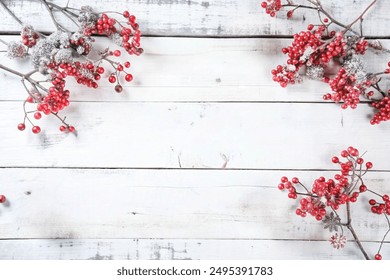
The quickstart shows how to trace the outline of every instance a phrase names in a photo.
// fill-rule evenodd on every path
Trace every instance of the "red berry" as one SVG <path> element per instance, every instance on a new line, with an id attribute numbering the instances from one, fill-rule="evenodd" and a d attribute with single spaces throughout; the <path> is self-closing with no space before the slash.
<path id="1" fill-rule="evenodd" d="M 332 158 L 332 162 L 335 163 L 339 163 L 339 158 L 335 156 L 335 157 Z"/>
<path id="2" fill-rule="evenodd" d="M 39 134 L 41 132 L 41 128 L 38 126 L 33 126 L 32 131 L 34 134 Z"/>
<path id="3" fill-rule="evenodd" d="M 0 203 L 2 203 L 6 202 L 6 197 L 4 195 L 0 195 Z"/>
<path id="4" fill-rule="evenodd" d="M 131 15 L 130 14 L 128 11 L 124 11 L 123 14 L 124 17 L 127 18 Z"/>
<path id="5" fill-rule="evenodd" d="M 373 166 L 374 165 L 370 162 L 367 162 L 366 165 L 367 169 L 371 169 Z"/>
<path id="6" fill-rule="evenodd" d="M 299 179 L 297 177 L 293 177 L 292 179 L 292 183 L 297 184 L 299 183 Z"/>
<path id="7" fill-rule="evenodd" d="M 26 127 L 24 123 L 19 123 L 18 126 L 18 130 L 23 131 L 24 131 Z"/>
<path id="8" fill-rule="evenodd" d="M 363 192 L 367 191 L 367 187 L 365 185 L 361 185 L 359 188 L 359 191 L 362 192 Z"/>
<path id="9" fill-rule="evenodd" d="M 119 57 L 121 55 L 121 51 L 119 50 L 115 50 L 113 53 L 114 56 Z"/>
<path id="10" fill-rule="evenodd" d="M 117 67 L 118 72 L 119 71 L 123 71 L 123 67 L 120 63 Z"/>
<path id="11" fill-rule="evenodd" d="M 379 253 L 375 255 L 375 260 L 382 260 L 382 258 L 381 253 L 380 255 Z"/>
<path id="12" fill-rule="evenodd" d="M 288 178 L 284 176 L 281 178 L 281 181 L 282 183 L 286 183 L 288 180 Z"/>
<path id="13" fill-rule="evenodd" d="M 116 81 L 116 77 L 113 75 L 111 75 L 108 80 L 109 80 L 110 83 L 115 83 Z"/>
<path id="14" fill-rule="evenodd" d="M 38 120 L 41 119 L 42 116 L 40 112 L 36 112 L 35 114 L 34 112 L 34 118 Z"/>
<path id="15" fill-rule="evenodd" d="M 389 201 L 389 196 L 387 195 L 383 195 L 382 197 L 383 201 Z"/>
<path id="16" fill-rule="evenodd" d="M 69 132 L 72 132 L 70 133 L 75 132 L 75 127 L 73 126 L 69 126 L 68 128 Z"/>
<path id="17" fill-rule="evenodd" d="M 59 127 L 59 130 L 62 132 L 66 131 L 66 127 L 63 125 Z"/>
<path id="18" fill-rule="evenodd" d="M 97 70 L 98 74 L 103 74 L 104 72 L 104 68 L 102 67 L 98 67 Z"/>
<path id="19" fill-rule="evenodd" d="M 278 186 L 279 191 L 280 190 L 284 190 L 285 188 L 284 184 L 282 183 L 281 182 Z"/>
<path id="20" fill-rule="evenodd" d="M 124 63 L 124 66 L 127 68 L 129 68 L 131 65 L 129 61 L 128 61 Z"/>
<path id="21" fill-rule="evenodd" d="M 127 74 L 125 75 L 125 79 L 127 82 L 131 82 L 133 80 L 133 76 L 131 74 Z"/>
<path id="22" fill-rule="evenodd" d="M 369 202 L 370 205 L 375 205 L 376 204 L 376 200 L 372 199 L 370 199 Z"/>
<path id="23" fill-rule="evenodd" d="M 33 103 L 34 101 L 32 97 L 30 96 L 25 100 L 29 103 Z"/>
<path id="24" fill-rule="evenodd" d="M 123 87 L 119 84 L 115 86 L 115 90 L 117 93 L 121 93 L 123 91 Z"/>

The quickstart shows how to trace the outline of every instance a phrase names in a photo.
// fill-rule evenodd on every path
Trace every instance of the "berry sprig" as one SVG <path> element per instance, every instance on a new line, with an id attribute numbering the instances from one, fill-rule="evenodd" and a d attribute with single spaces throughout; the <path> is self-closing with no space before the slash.
<path id="1" fill-rule="evenodd" d="M 329 12 L 323 6 L 319 0 L 306 0 L 307 4 L 294 4 L 292 0 L 287 0 L 283 3 L 279 0 L 269 0 L 261 2 L 261 7 L 272 17 L 287 8 L 287 18 L 292 18 L 296 10 L 301 9 L 311 10 L 319 15 L 319 24 L 309 24 L 307 29 L 294 35 L 291 46 L 282 49 L 282 53 L 289 56 L 285 65 L 278 65 L 272 72 L 273 80 L 283 87 L 302 82 L 304 76 L 310 79 L 323 81 L 329 85 L 331 92 L 324 95 L 322 99 L 340 103 L 342 109 L 350 108 L 355 109 L 363 98 L 371 104 L 375 111 L 370 123 L 374 125 L 390 119 L 389 99 L 390 95 L 390 89 L 382 90 L 381 79 L 390 75 L 390 61 L 388 67 L 376 73 L 369 72 L 365 67 L 364 56 L 368 50 L 373 50 L 387 52 L 379 43 L 369 43 L 365 38 L 362 31 L 363 19 L 368 11 L 379 1 L 375 0 L 362 12 L 363 13 L 350 24 L 344 24 L 333 18 Z M 360 22 L 360 32 L 356 31 L 352 28 Z M 334 69 L 338 70 L 337 74 L 333 76 Z"/>
<path id="2" fill-rule="evenodd" d="M 121 13 L 113 12 L 95 13 L 90 6 L 85 6 L 80 9 L 60 6 L 47 0 L 40 0 L 48 12 L 57 30 L 46 36 L 37 31 L 31 25 L 26 25 L 0 0 L 0 4 L 16 21 L 22 25 L 21 36 L 21 41 L 10 42 L 0 41 L 7 46 L 7 53 L 9 58 L 30 59 L 35 68 L 27 73 L 21 73 L 4 65 L 0 64 L 0 68 L 21 78 L 24 87 L 29 95 L 23 103 L 24 119 L 17 127 L 20 131 L 26 130 L 26 122 L 30 123 L 32 132 L 36 134 L 41 133 L 41 127 L 35 123 L 45 115 L 53 115 L 61 121 L 59 130 L 63 132 L 76 132 L 75 127 L 65 122 L 66 117 L 60 117 L 59 113 L 70 104 L 71 91 L 65 88 L 67 77 L 73 77 L 78 84 L 94 89 L 98 88 L 103 74 L 107 73 L 107 80 L 114 85 L 114 90 L 119 93 L 123 91 L 122 81 L 131 82 L 133 77 L 129 70 L 131 62 L 118 60 L 122 55 L 121 49 L 99 49 L 95 43 L 96 39 L 93 35 L 106 36 L 130 55 L 141 55 L 143 50 L 140 46 L 141 33 L 135 16 L 128 11 Z M 58 12 L 73 22 L 76 27 L 74 31 L 69 30 L 57 22 L 54 12 Z M 40 81 L 32 76 L 37 73 L 43 75 L 44 79 Z M 115 15 L 119 15 L 119 20 Z"/>
<path id="3" fill-rule="evenodd" d="M 331 245 L 338 249 L 345 247 L 347 239 L 343 229 L 346 228 L 350 231 L 361 251 L 366 259 L 382 259 L 380 252 L 387 236 L 390 231 L 390 200 L 389 195 L 385 194 L 382 195 L 368 188 L 364 182 L 363 177 L 367 172 L 373 168 L 372 162 L 365 162 L 362 155 L 355 147 L 350 147 L 340 153 L 340 157 L 336 156 L 332 157 L 331 161 L 339 167 L 339 173 L 335 174 L 333 178 L 327 179 L 322 176 L 314 181 L 311 189 L 307 188 L 297 177 L 293 177 L 290 181 L 285 175 L 281 179 L 278 189 L 283 191 L 287 190 L 289 198 L 295 200 L 299 198 L 299 205 L 296 209 L 296 214 L 301 217 L 312 216 L 318 221 L 323 221 L 325 230 L 326 228 L 331 232 L 340 230 L 341 234 L 337 233 L 331 236 L 330 241 Z M 383 215 L 386 221 L 388 228 L 381 242 L 378 250 L 374 256 L 370 257 L 363 247 L 352 224 L 351 206 L 362 199 L 363 194 L 369 194 L 371 199 L 363 202 L 370 205 L 372 214 Z M 346 214 L 345 221 L 342 220 L 342 210 L 345 210 Z M 378 199 L 371 198 L 373 196 L 377 197 Z"/>

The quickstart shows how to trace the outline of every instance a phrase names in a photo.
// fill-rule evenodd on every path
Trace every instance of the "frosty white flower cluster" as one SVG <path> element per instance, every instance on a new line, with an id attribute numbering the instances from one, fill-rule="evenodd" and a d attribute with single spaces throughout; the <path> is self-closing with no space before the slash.
<path id="1" fill-rule="evenodd" d="M 78 20 L 81 24 L 81 26 L 83 29 L 88 28 L 93 28 L 97 19 L 97 15 L 93 13 L 93 11 L 91 7 L 89 6 L 82 6 L 81 9 L 78 19 Z"/>
<path id="2" fill-rule="evenodd" d="M 36 45 L 32 49 L 31 55 L 31 59 L 35 67 L 43 74 L 47 74 L 47 64 L 53 60 L 58 63 L 67 63 L 73 61 L 73 51 L 70 47 L 69 39 L 71 34 L 66 32 L 60 31 L 56 31 L 49 36 L 45 38 L 38 41 Z"/>
<path id="3" fill-rule="evenodd" d="M 12 41 L 8 43 L 7 53 L 8 57 L 13 58 L 21 58 L 25 57 L 27 53 L 26 49 L 22 43 L 20 42 Z"/>

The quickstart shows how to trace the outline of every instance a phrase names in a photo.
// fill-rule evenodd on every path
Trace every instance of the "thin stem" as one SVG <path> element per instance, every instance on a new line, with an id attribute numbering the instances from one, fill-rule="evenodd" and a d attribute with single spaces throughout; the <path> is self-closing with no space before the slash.
<path id="1" fill-rule="evenodd" d="M 361 15 L 350 24 L 348 25 L 349 29 L 348 27 L 349 30 L 354 24 L 360 20 L 362 20 L 364 16 L 369 10 L 372 7 L 376 4 L 377 0 L 374 0 L 362 13 Z"/>
<path id="2" fill-rule="evenodd" d="M 386 215 L 388 214 L 384 214 L 389 227 L 382 240 L 380 246 L 378 250 L 378 254 L 379 254 L 383 246 L 385 240 L 390 231 L 390 221 L 388 216 Z"/>
<path id="3" fill-rule="evenodd" d="M 41 0 L 41 4 L 42 2 L 43 4 L 47 10 L 51 18 L 51 19 L 55 26 L 58 31 L 60 29 L 64 31 L 70 32 L 70 31 L 60 24 L 58 22 L 55 18 L 53 13 L 52 8 L 50 8 L 47 2 L 45 1 L 47 0 Z"/>
<path id="4" fill-rule="evenodd" d="M 2 6 L 16 21 L 21 25 L 23 25 L 23 22 L 8 8 L 3 1 L 4 0 L 0 0 L 0 6 Z"/>
<path id="5" fill-rule="evenodd" d="M 51 9 L 48 5 L 45 0 L 41 0 L 41 2 L 45 7 L 49 14 L 52 21 L 57 29 L 60 29 L 60 27 L 58 23 L 55 19 L 53 13 Z"/>

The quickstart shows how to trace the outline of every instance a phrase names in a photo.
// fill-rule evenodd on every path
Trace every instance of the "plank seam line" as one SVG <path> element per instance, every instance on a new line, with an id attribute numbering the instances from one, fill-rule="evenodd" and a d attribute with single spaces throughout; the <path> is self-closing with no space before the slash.
<path id="1" fill-rule="evenodd" d="M 323 101 L 264 101 L 252 100 L 254 101 L 248 100 L 236 100 L 226 101 L 222 100 L 218 101 L 195 101 L 197 100 L 189 101 L 135 101 L 123 100 L 125 101 L 113 100 L 104 101 L 94 100 L 90 101 L 86 100 L 70 100 L 71 102 L 76 103 L 116 103 L 133 104 L 131 103 L 137 104 L 137 103 L 141 104 L 154 103 L 158 104 L 160 103 L 164 104 L 171 103 L 196 104 L 206 104 L 204 103 L 211 104 L 241 104 L 241 103 L 246 104 L 252 103 L 253 104 L 328 104 L 334 106 L 335 103 Z M 22 102 L 25 100 L 0 100 L 0 102 L 4 103 L 8 102 L 17 103 Z M 370 102 L 366 101 L 361 101 L 360 104 L 370 104 Z M 338 103 L 342 105 L 342 102 Z"/>
<path id="2" fill-rule="evenodd" d="M 195 39 L 293 39 L 293 35 L 271 35 L 273 34 L 267 35 L 238 35 L 222 36 L 212 35 L 206 36 L 201 34 L 199 35 L 177 35 L 171 34 L 173 35 L 155 34 L 143 34 L 142 37 L 149 38 L 162 38 Z M 14 31 L 0 31 L 0 35 L 10 36 L 14 35 L 16 36 L 20 36 L 20 32 Z M 383 40 L 390 39 L 390 36 L 365 36 L 366 39 L 373 40 L 381 39 Z M 50 35 L 50 32 L 44 31 L 46 32 L 40 32 L 45 35 Z M 99 36 L 95 35 L 94 37 L 105 37 L 103 36 Z"/>
<path id="3" fill-rule="evenodd" d="M 172 170 L 195 171 L 277 171 L 299 171 L 322 172 L 335 172 L 340 171 L 337 169 L 306 169 L 302 168 L 292 169 L 284 168 L 286 169 L 268 168 L 215 168 L 191 168 L 157 167 L 94 167 L 72 166 L 0 166 L 0 170 L 3 169 L 52 169 L 85 170 Z M 370 170 L 370 172 L 375 173 L 389 173 L 390 170 L 383 170 L 379 169 L 377 170 Z"/>
<path id="4" fill-rule="evenodd" d="M 97 241 L 103 241 L 101 240 L 112 241 L 122 240 L 135 241 L 139 240 L 146 241 L 164 241 L 175 240 L 180 241 L 178 240 L 185 241 L 199 240 L 210 241 L 266 241 L 295 242 L 329 242 L 329 239 L 265 239 L 257 238 L 259 239 L 245 238 L 70 238 L 72 239 L 64 238 L 0 238 L 0 242 L 5 241 L 26 241 L 33 240 L 31 241 L 39 240 L 76 241 L 84 241 L 88 240 L 92 241 L 96 240 Z M 376 241 L 368 240 L 361 240 L 362 242 L 367 243 L 380 243 L 381 240 Z M 349 240 L 346 242 L 355 243 L 355 240 Z M 390 243 L 390 241 L 386 241 L 383 243 Z"/>

